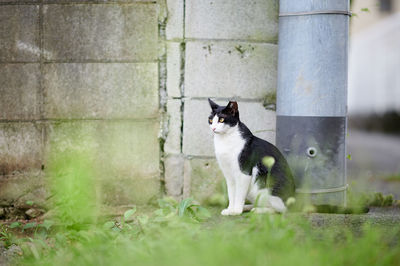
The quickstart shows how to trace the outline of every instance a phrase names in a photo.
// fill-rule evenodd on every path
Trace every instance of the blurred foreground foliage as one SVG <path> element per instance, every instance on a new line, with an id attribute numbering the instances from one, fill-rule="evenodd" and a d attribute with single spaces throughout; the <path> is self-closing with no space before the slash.
<path id="1" fill-rule="evenodd" d="M 126 211 L 120 217 L 106 218 L 100 214 L 97 188 L 95 182 L 96 173 L 90 159 L 90 154 L 65 152 L 59 155 L 51 163 L 48 171 L 54 214 L 43 221 L 24 224 L 16 222 L 0 228 L 0 240 L 5 247 L 20 246 L 20 251 L 12 263 L 16 265 L 199 265 L 363 265 L 397 265 L 400 260 L 400 227 L 383 228 L 367 224 L 355 233 L 343 226 L 338 228 L 313 226 L 304 214 L 266 215 L 247 213 L 237 217 L 223 217 L 214 209 L 208 210 L 189 198 L 179 202 L 171 198 L 158 199 L 158 206 L 151 211 L 140 212 L 134 207 Z M 376 195 L 376 204 L 391 200 Z M 224 203 L 223 198 L 218 197 L 213 200 L 215 205 Z"/>
<path id="2" fill-rule="evenodd" d="M 345 228 L 325 228 L 313 227 L 304 215 L 261 215 L 246 213 L 238 217 L 222 217 L 213 210 L 211 212 L 193 203 L 192 198 L 177 202 L 170 198 L 159 200 L 159 208 L 149 213 L 140 213 L 134 208 L 128 210 L 120 217 L 82 227 L 55 223 L 47 221 L 27 229 L 32 233 L 31 237 L 17 238 L 8 232 L 5 237 L 10 245 L 16 244 L 21 247 L 21 254 L 12 262 L 18 265 L 187 265 L 358 265 L 397 265 L 400 260 L 400 227 L 385 229 L 367 224 L 355 233 Z"/>

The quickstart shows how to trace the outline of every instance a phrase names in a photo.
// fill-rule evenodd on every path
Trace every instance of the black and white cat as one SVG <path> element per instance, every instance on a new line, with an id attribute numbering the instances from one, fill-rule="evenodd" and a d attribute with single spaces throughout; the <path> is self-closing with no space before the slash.
<path id="1" fill-rule="evenodd" d="M 226 180 L 229 202 L 228 208 L 221 211 L 221 215 L 239 215 L 245 210 L 253 209 L 256 212 L 278 212 L 282 213 L 286 211 L 286 207 L 284 203 L 288 198 L 294 196 L 295 192 L 295 187 L 293 177 L 287 162 L 279 150 L 272 144 L 253 135 L 249 129 L 240 121 L 239 117 L 238 104 L 234 101 L 230 101 L 227 106 L 220 106 L 208 98 L 212 110 L 209 119 L 209 124 L 210 128 L 214 134 L 214 140 L 215 152 L 217 160 Z M 255 205 L 245 205 L 246 199 Z"/>

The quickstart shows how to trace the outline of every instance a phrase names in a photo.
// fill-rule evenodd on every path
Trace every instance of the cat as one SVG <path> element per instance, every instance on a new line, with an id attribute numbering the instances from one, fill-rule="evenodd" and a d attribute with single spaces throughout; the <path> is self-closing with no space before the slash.
<path id="1" fill-rule="evenodd" d="M 270 143 L 253 135 L 246 125 L 240 121 L 237 101 L 229 101 L 228 106 L 220 106 L 208 98 L 211 109 L 211 113 L 208 119 L 209 125 L 211 130 L 214 135 L 214 145 L 216 158 L 226 180 L 229 202 L 228 207 L 221 212 L 222 215 L 240 215 L 243 211 L 250 210 L 260 213 L 267 212 L 271 213 L 275 212 L 284 213 L 287 209 L 284 202 L 295 194 L 295 186 L 293 176 L 286 160 L 277 147 Z M 253 205 L 244 205 L 247 199 Z"/>

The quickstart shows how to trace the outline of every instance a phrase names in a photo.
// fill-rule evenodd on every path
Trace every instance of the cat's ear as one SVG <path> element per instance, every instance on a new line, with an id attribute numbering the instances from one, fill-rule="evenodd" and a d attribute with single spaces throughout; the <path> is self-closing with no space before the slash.
<path id="1" fill-rule="evenodd" d="M 209 98 L 208 97 L 208 101 L 210 105 L 210 106 L 213 111 L 219 107 L 219 105 L 214 102 Z"/>
<path id="2" fill-rule="evenodd" d="M 225 109 L 230 112 L 233 116 L 234 115 L 238 114 L 238 105 L 236 101 L 229 101 L 229 102 Z"/>

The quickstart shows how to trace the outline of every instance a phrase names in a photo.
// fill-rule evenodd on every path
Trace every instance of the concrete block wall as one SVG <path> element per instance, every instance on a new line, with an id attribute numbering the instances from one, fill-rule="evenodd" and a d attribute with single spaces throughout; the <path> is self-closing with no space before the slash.
<path id="1" fill-rule="evenodd" d="M 160 4 L 155 1 L 138 0 L 114 1 L 90 1 L 49 0 L 13 1 L 2 0 L 0 6 L 0 207 L 11 213 L 10 206 L 22 207 L 28 199 L 41 206 L 46 195 L 42 169 L 46 169 L 48 156 L 63 150 L 89 147 L 97 156 L 97 162 L 105 162 L 102 175 L 97 178 L 102 185 L 100 193 L 105 204 L 115 205 L 147 203 L 151 198 L 160 196 L 160 156 L 159 133 L 160 124 L 159 69 L 160 38 L 159 21 Z"/>
<path id="2" fill-rule="evenodd" d="M 207 121 L 210 109 L 206 98 L 211 97 L 218 103 L 225 104 L 231 99 L 238 100 L 241 118 L 256 135 L 274 143 L 275 139 L 275 101 L 277 66 L 278 0 L 258 0 L 252 1 L 230 0 L 188 1 L 180 0 L 167 0 L 168 16 L 166 29 L 167 51 L 167 86 L 168 102 L 167 107 L 169 118 L 168 123 L 169 131 L 165 147 L 165 181 L 167 193 L 178 198 L 193 196 L 196 200 L 204 201 L 220 189 L 223 178 L 215 159 L 212 136 Z"/>
<path id="3" fill-rule="evenodd" d="M 172 0 L 106 0 L 36 0 L 22 1 L 0 0 L 0 208 L 18 207 L 25 208 L 27 199 L 42 205 L 47 195 L 42 170 L 47 168 L 48 156 L 64 150 L 88 148 L 94 152 L 96 162 L 103 162 L 98 179 L 104 204 L 113 205 L 140 204 L 162 195 L 161 190 L 177 198 L 192 196 L 202 202 L 222 187 L 223 177 L 215 161 L 212 136 L 209 131 L 207 119 L 210 110 L 206 98 L 211 97 L 222 105 L 233 99 L 238 100 L 242 119 L 255 134 L 273 142 L 275 138 L 275 118 L 274 105 L 277 57 L 278 0 L 212 0 L 202 1 Z"/>

